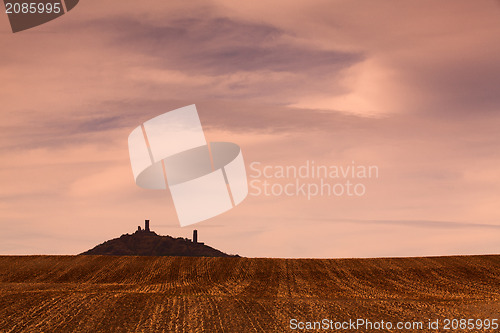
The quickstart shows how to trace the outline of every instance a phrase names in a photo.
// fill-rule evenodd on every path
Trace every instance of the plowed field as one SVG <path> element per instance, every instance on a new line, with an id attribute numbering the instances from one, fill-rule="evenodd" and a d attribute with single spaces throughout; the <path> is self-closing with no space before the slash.
<path id="1" fill-rule="evenodd" d="M 423 322 L 425 333 L 433 330 L 426 328 L 429 319 L 440 320 L 441 325 L 445 319 L 500 319 L 500 256 L 475 256 L 387 259 L 347 259 L 343 260 L 163 257 L 59 256 L 0 256 L 0 332 L 295 332 L 308 332 L 290 327 L 292 318 L 304 323 L 326 319 L 341 322 L 362 318 L 375 322 Z M 374 331 L 412 332 L 417 330 L 400 330 L 394 328 Z M 481 329 L 459 330 L 454 332 L 477 332 L 494 331 Z M 329 329 L 309 331 L 354 331 Z M 371 331 L 365 328 L 356 331 Z"/>

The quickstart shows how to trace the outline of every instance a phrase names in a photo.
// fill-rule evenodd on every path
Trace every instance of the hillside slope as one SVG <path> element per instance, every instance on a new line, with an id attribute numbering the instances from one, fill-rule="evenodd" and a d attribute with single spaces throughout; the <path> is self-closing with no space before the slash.
<path id="1" fill-rule="evenodd" d="M 479 319 L 498 318 L 500 311 L 500 256 L 471 256 L 428 258 L 326 260 L 177 257 L 52 256 L 24 256 L 20 257 L 0 257 L 0 331 L 58 332 L 291 332 L 289 320 L 310 321 L 326 319 L 345 321 L 363 318 L 373 321 L 403 321 L 428 323 L 429 319 L 436 320 L 468 318 Z M 471 330 L 485 332 L 489 330 Z"/>
<path id="2" fill-rule="evenodd" d="M 82 255 L 114 255 L 159 256 L 193 256 L 216 257 L 228 257 L 229 255 L 202 243 L 193 243 L 192 241 L 182 238 L 174 238 L 170 236 L 161 236 L 149 231 L 139 231 L 132 234 L 125 234 L 120 237 L 105 242 L 81 254 Z"/>

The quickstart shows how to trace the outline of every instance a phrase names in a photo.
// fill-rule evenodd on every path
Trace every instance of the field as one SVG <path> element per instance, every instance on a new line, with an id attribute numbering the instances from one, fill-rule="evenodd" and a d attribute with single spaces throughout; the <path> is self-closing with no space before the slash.
<path id="1" fill-rule="evenodd" d="M 427 328 L 428 319 L 438 320 L 442 331 L 445 318 L 485 319 L 500 318 L 500 256 L 475 256 L 387 259 L 348 259 L 344 260 L 160 257 L 68 256 L 2 256 L 0 260 L 0 332 L 294 332 L 290 327 L 290 319 L 305 322 L 319 321 L 325 318 L 340 322 L 364 318 L 374 322 L 424 322 L 424 332 L 434 331 Z M 484 332 L 493 330 L 475 329 L 468 332 Z M 394 328 L 390 330 L 413 332 L 417 329 L 399 330 Z"/>

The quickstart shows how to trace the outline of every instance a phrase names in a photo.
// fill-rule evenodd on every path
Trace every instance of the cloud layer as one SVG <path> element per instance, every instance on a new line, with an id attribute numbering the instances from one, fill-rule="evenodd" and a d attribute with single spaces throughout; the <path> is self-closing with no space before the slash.
<path id="1" fill-rule="evenodd" d="M 267 165 L 302 165 L 306 160 L 328 165 L 370 164 L 379 166 L 380 178 L 367 183 L 367 194 L 361 198 L 249 197 L 241 206 L 215 219 L 199 224 L 200 240 L 230 252 L 248 256 L 311 257 L 388 256 L 493 253 L 499 250 L 500 154 L 500 93 L 500 43 L 500 6 L 490 1 L 427 1 L 415 3 L 392 1 L 279 1 L 248 3 L 229 1 L 156 2 L 146 6 L 135 1 L 124 0 L 119 2 L 83 2 L 68 15 L 35 29 L 12 35 L 6 17 L 0 18 L 0 39 L 2 44 L 0 151 L 0 227 L 0 253 L 79 253 L 104 240 L 132 230 L 147 217 L 159 232 L 188 237 L 191 231 L 177 227 L 175 211 L 168 193 L 142 190 L 134 185 L 128 159 L 127 138 L 130 131 L 143 121 L 174 108 L 196 103 L 208 140 L 237 142 L 242 148 L 247 168 L 254 160 Z"/>

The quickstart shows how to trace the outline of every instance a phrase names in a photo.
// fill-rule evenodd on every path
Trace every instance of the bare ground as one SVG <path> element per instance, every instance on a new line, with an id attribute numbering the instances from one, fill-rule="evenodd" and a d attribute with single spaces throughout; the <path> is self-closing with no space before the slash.
<path id="1" fill-rule="evenodd" d="M 422 258 L 325 260 L 319 259 L 283 259 L 97 256 L 2 256 L 0 260 L 0 332 L 293 332 L 289 321 L 294 318 L 300 321 L 319 321 L 325 318 L 338 322 L 365 318 L 372 321 L 420 321 L 427 325 L 428 319 L 500 319 L 500 256 L 469 256 Z M 485 332 L 489 330 L 456 330 L 456 332 Z M 409 332 L 417 330 L 393 330 L 378 331 Z"/>

